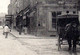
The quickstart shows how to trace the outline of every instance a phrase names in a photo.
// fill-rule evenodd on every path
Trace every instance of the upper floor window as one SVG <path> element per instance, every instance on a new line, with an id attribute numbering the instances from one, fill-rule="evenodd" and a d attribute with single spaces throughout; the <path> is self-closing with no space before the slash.
<path id="1" fill-rule="evenodd" d="M 61 15 L 62 12 L 60 11 L 56 11 L 58 12 L 52 12 L 52 16 L 55 17 L 58 15 Z"/>
<path id="2" fill-rule="evenodd" d="M 66 11 L 67 15 L 69 12 L 70 11 Z"/>
<path id="3" fill-rule="evenodd" d="M 76 11 L 73 11 L 73 14 L 76 14 Z"/>

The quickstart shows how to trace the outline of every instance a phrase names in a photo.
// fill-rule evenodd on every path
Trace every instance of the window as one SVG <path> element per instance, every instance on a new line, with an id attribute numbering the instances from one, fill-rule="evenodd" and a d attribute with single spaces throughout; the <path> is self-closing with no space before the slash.
<path id="1" fill-rule="evenodd" d="M 41 26 L 39 22 L 38 26 Z"/>
<path id="2" fill-rule="evenodd" d="M 76 11 L 73 11 L 73 14 L 76 14 Z"/>
<path id="3" fill-rule="evenodd" d="M 56 17 L 56 12 L 52 12 L 52 16 L 55 17 Z"/>
<path id="4" fill-rule="evenodd" d="M 59 11 L 58 10 L 57 15 L 61 15 L 61 13 L 63 12 Z"/>
<path id="5" fill-rule="evenodd" d="M 69 12 L 70 11 L 66 11 L 67 15 Z"/>
<path id="6" fill-rule="evenodd" d="M 52 12 L 52 17 L 56 17 L 57 15 L 61 15 L 62 12 L 60 11 L 56 11 L 58 12 Z"/>

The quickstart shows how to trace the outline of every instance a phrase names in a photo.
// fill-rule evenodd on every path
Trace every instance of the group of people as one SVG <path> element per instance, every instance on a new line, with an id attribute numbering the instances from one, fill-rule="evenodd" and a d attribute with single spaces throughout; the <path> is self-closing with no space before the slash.
<path id="1" fill-rule="evenodd" d="M 79 37 L 78 24 L 74 21 L 72 21 L 72 22 L 66 25 L 65 30 L 65 35 L 66 33 L 65 37 L 66 37 L 68 42 L 69 48 L 68 50 L 71 51 L 72 45 L 73 43 L 73 52 L 76 52 L 76 45 L 79 38 Z"/>

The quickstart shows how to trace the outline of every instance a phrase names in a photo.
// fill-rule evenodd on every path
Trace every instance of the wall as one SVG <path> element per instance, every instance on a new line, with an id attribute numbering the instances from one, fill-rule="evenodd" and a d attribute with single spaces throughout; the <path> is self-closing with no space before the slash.
<path id="1" fill-rule="evenodd" d="M 70 1 L 66 2 L 65 6 L 64 3 L 60 5 L 56 3 L 56 0 L 55 0 L 53 4 L 47 2 L 42 5 L 41 4 L 37 6 L 38 12 L 37 25 L 38 29 L 37 27 L 39 34 L 48 35 L 53 35 L 57 33 L 55 33 L 56 29 L 52 27 L 52 12 L 56 12 L 61 11 L 61 15 L 68 14 L 65 12 L 69 11 L 69 14 L 73 14 L 73 11 L 75 11 L 75 14 L 74 15 L 78 14 L 77 13 L 77 9 L 74 2 L 73 3 L 71 2 L 70 4 Z"/>
<path id="2" fill-rule="evenodd" d="M 11 0 L 12 7 L 13 9 L 12 10 L 12 14 L 14 14 L 18 13 L 25 8 L 30 4 L 31 8 L 37 3 L 38 3 L 36 7 L 36 10 L 32 17 L 28 17 L 30 18 L 30 30 L 32 31 L 36 30 L 36 33 L 38 30 L 39 33 L 45 35 L 52 31 L 53 33 L 54 29 L 52 27 L 52 22 L 51 24 L 52 20 L 52 12 L 56 11 L 54 12 L 61 11 L 62 13 L 62 15 L 67 13 L 65 12 L 67 11 L 71 11 L 68 13 L 72 14 L 74 10 L 75 11 L 77 10 L 76 6 L 75 8 L 76 0 L 68 0 L 70 1 L 66 0 Z M 64 5 L 65 3 L 65 7 Z M 16 18 L 15 16 L 14 18 Z M 77 15 L 77 12 L 76 13 Z"/>
<path id="3" fill-rule="evenodd" d="M 12 13 L 12 5 L 10 3 L 8 6 L 8 14 L 11 15 Z"/>

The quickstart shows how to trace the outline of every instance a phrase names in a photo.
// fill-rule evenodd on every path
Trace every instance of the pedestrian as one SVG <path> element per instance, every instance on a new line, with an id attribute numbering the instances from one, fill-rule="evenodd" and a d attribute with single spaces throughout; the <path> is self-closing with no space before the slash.
<path id="1" fill-rule="evenodd" d="M 6 26 L 5 24 L 4 29 L 3 31 L 5 35 L 5 38 L 9 37 L 8 36 L 8 32 L 9 34 L 10 30 L 7 24 Z"/>
<path id="2" fill-rule="evenodd" d="M 24 33 L 26 36 L 27 32 L 27 27 L 24 27 Z"/>
<path id="3" fill-rule="evenodd" d="M 21 35 L 22 31 L 22 24 L 20 22 L 19 27 L 19 35 Z"/>
<path id="4" fill-rule="evenodd" d="M 69 48 L 68 50 L 71 51 L 72 45 L 72 41 L 73 43 L 73 52 L 76 52 L 76 44 L 79 37 L 78 26 L 76 22 L 74 21 L 71 23 L 67 24 L 65 29 L 66 33 L 66 37 L 68 42 Z"/>

